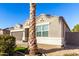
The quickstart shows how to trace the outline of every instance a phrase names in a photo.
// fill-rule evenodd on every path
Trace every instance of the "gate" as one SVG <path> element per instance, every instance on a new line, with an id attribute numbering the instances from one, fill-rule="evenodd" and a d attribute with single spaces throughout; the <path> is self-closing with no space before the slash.
<path id="1" fill-rule="evenodd" d="M 66 45 L 68 45 L 79 46 L 79 32 L 66 32 L 65 37 Z"/>

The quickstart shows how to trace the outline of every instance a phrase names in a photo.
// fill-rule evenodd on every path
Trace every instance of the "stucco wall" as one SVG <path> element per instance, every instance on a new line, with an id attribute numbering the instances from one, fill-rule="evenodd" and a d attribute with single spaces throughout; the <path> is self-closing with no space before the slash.
<path id="1" fill-rule="evenodd" d="M 62 23 L 60 19 L 59 21 L 59 17 L 51 17 L 50 21 L 48 22 L 50 22 L 49 25 L 49 37 L 57 37 L 61 38 L 62 32 L 61 34 L 62 28 L 62 24 L 60 23 Z"/>
<path id="2" fill-rule="evenodd" d="M 43 44 L 56 45 L 62 45 L 62 40 L 63 38 L 50 37 L 37 37 L 37 43 Z"/>

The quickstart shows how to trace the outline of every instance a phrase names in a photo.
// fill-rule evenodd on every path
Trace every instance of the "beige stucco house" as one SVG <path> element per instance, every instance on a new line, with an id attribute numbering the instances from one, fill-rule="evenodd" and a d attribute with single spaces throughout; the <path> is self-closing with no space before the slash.
<path id="1" fill-rule="evenodd" d="M 36 33 L 37 43 L 44 44 L 57 45 L 61 45 L 66 43 L 64 41 L 65 37 L 65 33 L 70 31 L 70 30 L 66 22 L 62 16 L 54 16 L 43 14 L 42 14 L 36 17 Z M 29 33 L 29 24 L 30 20 L 26 20 L 26 21 L 23 25 L 19 24 L 18 24 L 13 28 L 15 29 L 10 30 L 10 34 L 14 36 L 15 38 L 16 36 L 16 40 L 19 41 L 25 42 L 26 41 L 27 42 L 28 41 Z"/>

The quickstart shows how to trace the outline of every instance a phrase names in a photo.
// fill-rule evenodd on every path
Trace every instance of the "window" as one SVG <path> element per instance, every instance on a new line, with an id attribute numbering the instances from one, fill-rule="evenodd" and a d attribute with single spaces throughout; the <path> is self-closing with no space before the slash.
<path id="1" fill-rule="evenodd" d="M 36 27 L 36 33 L 37 37 L 48 37 L 48 24 L 44 25 L 41 25 Z"/>
<path id="2" fill-rule="evenodd" d="M 36 35 L 40 37 L 41 35 L 41 26 L 37 26 L 36 29 Z"/>
<path id="3" fill-rule="evenodd" d="M 47 25 L 43 25 L 42 28 L 42 36 L 47 37 L 48 35 L 48 25 L 46 24 Z"/>

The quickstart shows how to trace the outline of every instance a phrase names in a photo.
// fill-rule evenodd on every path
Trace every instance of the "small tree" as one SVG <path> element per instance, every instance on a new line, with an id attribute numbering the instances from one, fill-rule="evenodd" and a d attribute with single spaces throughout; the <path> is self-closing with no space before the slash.
<path id="1" fill-rule="evenodd" d="M 72 30 L 70 31 L 75 32 L 79 32 L 79 24 L 76 24 Z"/>

